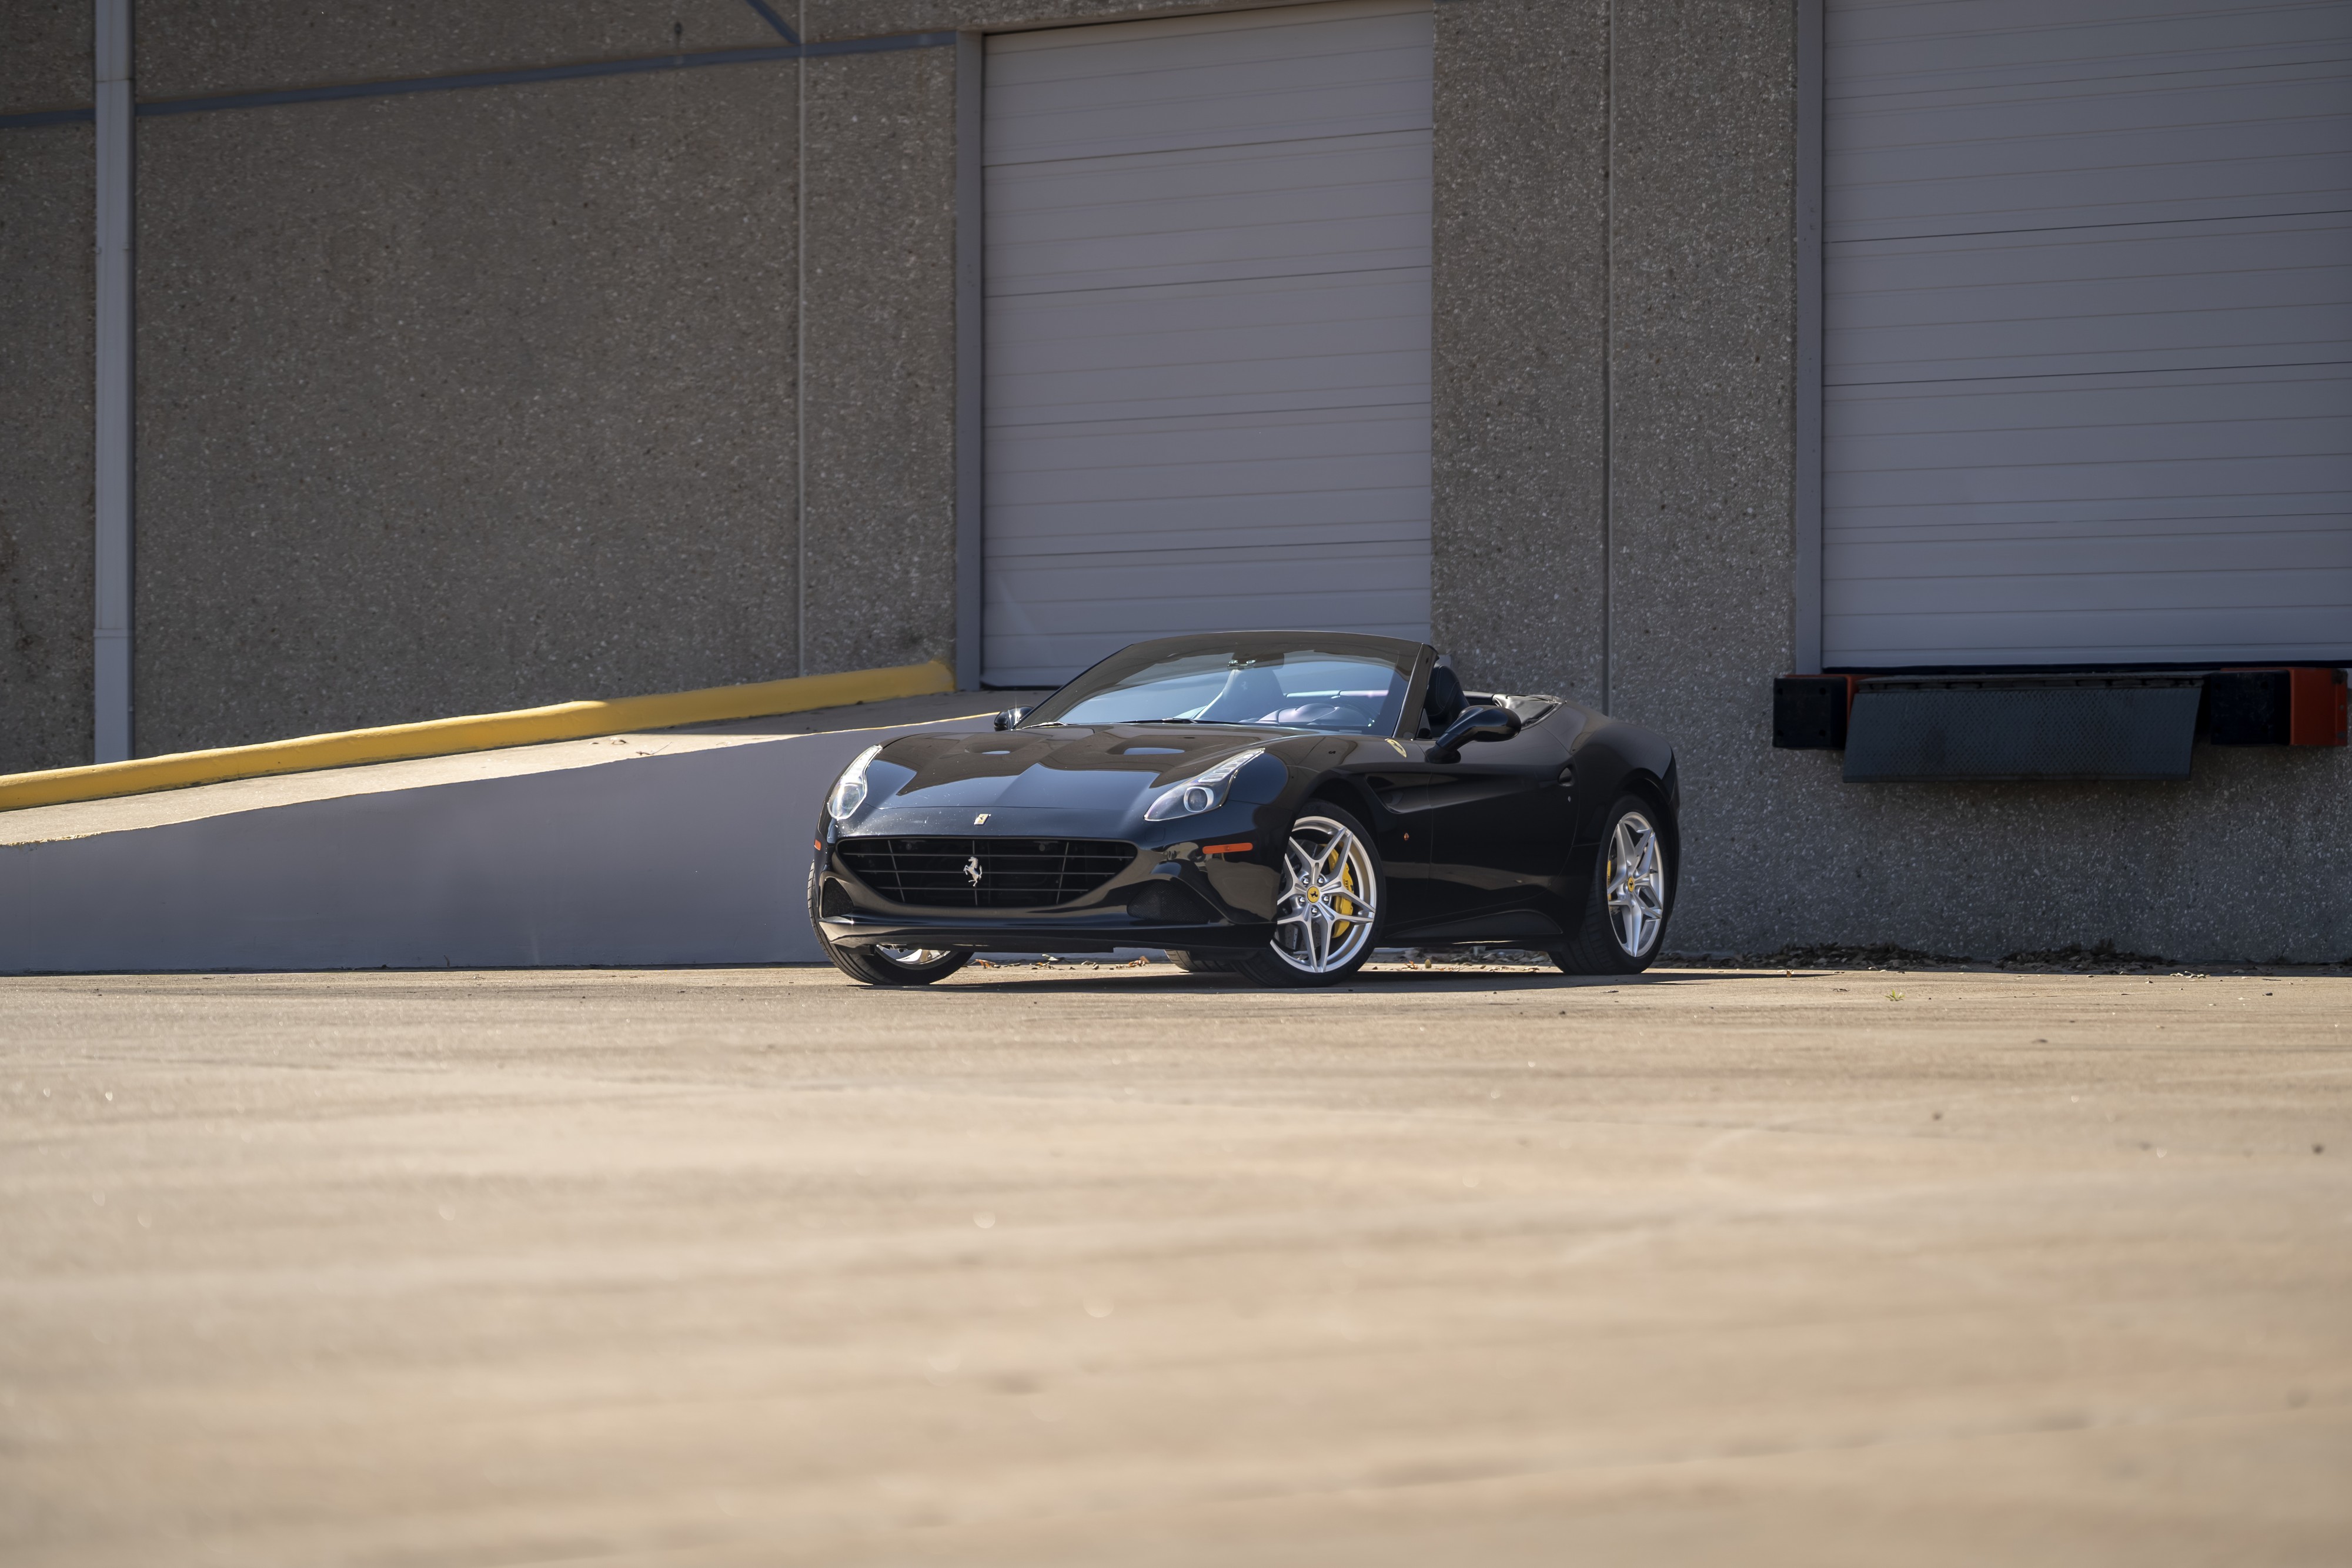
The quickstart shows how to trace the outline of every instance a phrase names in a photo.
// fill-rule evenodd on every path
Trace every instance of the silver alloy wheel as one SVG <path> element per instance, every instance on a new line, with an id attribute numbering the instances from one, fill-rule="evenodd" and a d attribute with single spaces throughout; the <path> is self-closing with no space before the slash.
<path id="1" fill-rule="evenodd" d="M 894 962 L 909 967 L 921 967 L 938 962 L 949 956 L 950 950 L 909 948 L 877 946 L 877 951 Z"/>
<path id="2" fill-rule="evenodd" d="M 1314 816 L 1300 818 L 1292 829 L 1285 856 L 1285 884 L 1277 902 L 1276 936 L 1271 946 L 1275 954 L 1293 967 L 1310 974 L 1328 974 L 1349 966 L 1371 941 L 1376 921 L 1375 874 L 1370 852 L 1354 832 L 1329 818 Z"/>
<path id="3" fill-rule="evenodd" d="M 1632 957 L 1643 957 L 1657 938 L 1664 919 L 1665 883 L 1663 845 L 1653 824 L 1640 812 L 1629 812 L 1620 819 L 1612 835 L 1607 869 L 1606 897 L 1613 934 L 1621 949 Z"/>

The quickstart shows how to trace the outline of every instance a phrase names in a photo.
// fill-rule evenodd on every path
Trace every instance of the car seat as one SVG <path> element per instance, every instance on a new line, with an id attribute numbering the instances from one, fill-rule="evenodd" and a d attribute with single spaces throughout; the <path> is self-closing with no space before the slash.
<path id="1" fill-rule="evenodd" d="M 1457 718 L 1467 706 L 1465 694 L 1458 677 L 1451 668 L 1441 664 L 1432 670 L 1424 700 L 1424 717 L 1430 735 L 1439 734 Z"/>
<path id="2" fill-rule="evenodd" d="M 1264 721 L 1289 702 L 1273 668 L 1250 666 L 1232 669 L 1219 695 L 1199 714 L 1199 722 L 1255 723 Z"/>

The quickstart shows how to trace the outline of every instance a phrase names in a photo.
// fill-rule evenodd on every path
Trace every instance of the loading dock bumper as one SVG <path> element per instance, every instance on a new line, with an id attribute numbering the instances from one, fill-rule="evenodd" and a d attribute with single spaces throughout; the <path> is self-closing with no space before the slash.
<path id="1" fill-rule="evenodd" d="M 2347 672 L 2331 667 L 2276 667 L 2181 672 L 2008 672 L 1873 676 L 1850 674 L 1783 676 L 1774 682 L 1774 746 L 1785 749 L 1843 750 L 1847 782 L 2100 779 L 2178 780 L 2189 778 L 2193 742 L 2200 734 L 2216 746 L 2343 747 L 2347 742 Z"/>

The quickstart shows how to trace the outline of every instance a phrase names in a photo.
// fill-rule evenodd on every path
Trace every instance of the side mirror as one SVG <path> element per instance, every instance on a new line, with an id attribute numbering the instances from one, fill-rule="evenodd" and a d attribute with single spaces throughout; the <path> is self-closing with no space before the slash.
<path id="1" fill-rule="evenodd" d="M 1459 762 L 1462 746 L 1472 741 L 1500 741 L 1517 735 L 1523 727 L 1518 716 L 1506 709 L 1494 706 L 1479 706 L 1465 711 L 1433 741 L 1426 756 L 1428 762 L 1441 764 Z"/>
<path id="2" fill-rule="evenodd" d="M 998 731 L 1009 730 L 1018 726 L 1027 716 L 1032 709 L 1025 707 L 1015 707 L 1003 710 L 995 715 L 994 728 Z"/>

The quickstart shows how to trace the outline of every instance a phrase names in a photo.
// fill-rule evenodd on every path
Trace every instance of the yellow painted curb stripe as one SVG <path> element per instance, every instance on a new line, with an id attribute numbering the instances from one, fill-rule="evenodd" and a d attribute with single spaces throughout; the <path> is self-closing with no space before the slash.
<path id="1" fill-rule="evenodd" d="M 582 701 L 496 714 L 468 716 L 88 766 L 0 776 L 0 810 L 107 798 L 240 779 L 391 761 L 784 714 L 833 706 L 954 691 L 954 674 L 943 662 L 603 701 Z"/>

